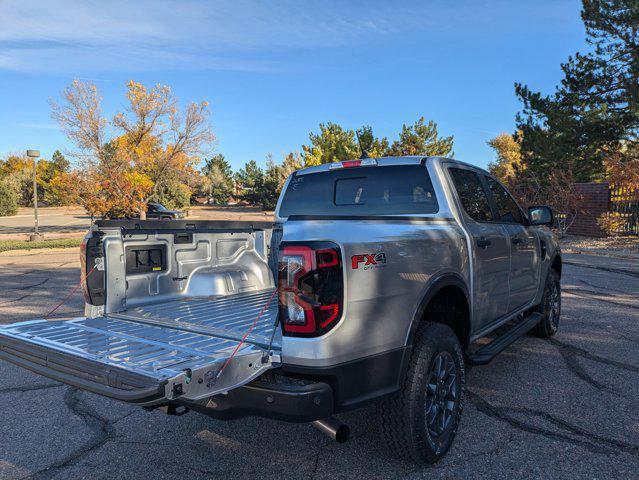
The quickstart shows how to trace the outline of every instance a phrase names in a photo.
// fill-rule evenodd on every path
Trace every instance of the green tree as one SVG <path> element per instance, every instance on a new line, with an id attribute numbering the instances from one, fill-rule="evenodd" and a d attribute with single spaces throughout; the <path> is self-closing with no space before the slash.
<path id="1" fill-rule="evenodd" d="M 371 126 L 363 126 L 356 131 L 361 149 L 361 153 L 365 153 L 372 158 L 377 158 L 386 155 L 389 148 L 389 141 L 385 138 L 379 138 L 375 137 Z"/>
<path id="2" fill-rule="evenodd" d="M 175 180 L 168 180 L 159 183 L 157 187 L 149 199 L 149 202 L 154 202 L 159 203 L 170 209 L 185 209 L 190 206 L 191 190 L 187 185 Z"/>
<path id="3" fill-rule="evenodd" d="M 586 54 L 578 53 L 562 65 L 563 79 L 552 95 L 545 96 L 520 83 L 515 85 L 515 90 L 523 105 L 523 110 L 517 115 L 517 128 L 523 131 L 522 153 L 527 166 L 541 178 L 546 178 L 554 170 L 572 170 L 577 181 L 589 181 L 602 178 L 604 174 L 604 159 L 623 151 L 624 143 L 638 144 L 637 134 L 639 129 L 639 31 L 639 5 L 636 0 L 583 0 L 581 16 L 586 28 L 586 41 L 594 48 Z"/>
<path id="4" fill-rule="evenodd" d="M 70 163 L 60 151 L 56 150 L 53 154 L 51 158 L 51 162 L 53 165 L 53 170 L 57 172 L 69 172 Z"/>
<path id="5" fill-rule="evenodd" d="M 262 206 L 264 210 L 274 210 L 276 206 L 278 199 L 287 178 L 295 171 L 302 168 L 302 159 L 300 154 L 296 152 L 291 152 L 285 156 L 281 164 L 278 164 L 273 161 L 271 155 L 268 156 L 266 170 L 264 174 L 264 182 L 263 189 Z"/>
<path id="6" fill-rule="evenodd" d="M 415 155 L 434 156 L 453 156 L 452 150 L 454 141 L 453 136 L 443 137 L 439 136 L 437 124 L 433 121 L 426 123 L 424 117 L 422 117 L 412 125 L 403 125 L 398 140 L 394 142 L 388 151 L 386 155 L 397 156 Z"/>
<path id="7" fill-rule="evenodd" d="M 295 171 L 303 168 L 303 158 L 299 152 L 291 152 L 284 156 L 282 164 L 284 180 L 291 174 Z"/>
<path id="8" fill-rule="evenodd" d="M 283 165 L 277 165 L 271 158 L 267 162 L 267 167 L 264 176 L 262 203 L 262 208 L 265 210 L 274 210 L 276 206 L 282 186 L 287 176 Z"/>
<path id="9" fill-rule="evenodd" d="M 4 160 L 0 161 L 0 176 L 14 188 L 18 195 L 18 204 L 21 206 L 31 206 L 33 197 L 33 160 L 28 157 L 12 154 Z"/>
<path id="10" fill-rule="evenodd" d="M 232 170 L 230 165 L 222 154 L 218 154 L 206 161 L 202 171 L 209 181 L 209 194 L 215 204 L 224 204 L 228 202 L 233 193 L 233 187 L 234 183 Z"/>
<path id="11" fill-rule="evenodd" d="M 253 205 L 261 205 L 263 200 L 264 186 L 264 173 L 255 160 L 250 160 L 236 175 L 236 179 L 240 191 L 239 198 Z"/>
<path id="12" fill-rule="evenodd" d="M 4 179 L 0 179 L 0 216 L 4 216 L 15 215 L 18 210 L 18 200 L 19 196 L 14 184 Z"/>
<path id="13" fill-rule="evenodd" d="M 346 130 L 341 126 L 335 123 L 329 122 L 328 123 L 319 125 L 320 129 L 319 133 L 309 133 L 310 145 L 302 145 L 304 162 L 304 166 L 310 166 L 341 161 L 360 157 L 360 149 L 355 136 L 355 132 L 351 130 Z"/>

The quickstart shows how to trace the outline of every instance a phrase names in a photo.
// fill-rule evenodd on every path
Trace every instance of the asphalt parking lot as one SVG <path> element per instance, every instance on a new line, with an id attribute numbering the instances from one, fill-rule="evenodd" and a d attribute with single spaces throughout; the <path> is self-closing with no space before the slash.
<path id="1" fill-rule="evenodd" d="M 0 479 L 35 478 L 186 478 L 451 478 L 637 478 L 639 470 L 639 320 L 639 267 L 629 262 L 577 254 L 564 268 L 562 321 L 558 335 L 551 342 L 525 336 L 487 366 L 474 368 L 468 372 L 464 413 L 457 439 L 448 457 L 431 468 L 419 468 L 398 461 L 383 448 L 372 407 L 340 416 L 353 430 L 352 440 L 342 445 L 334 444 L 311 426 L 280 423 L 257 418 L 221 422 L 193 413 L 178 418 L 144 410 L 75 390 L 0 361 Z M 27 255 L 16 253 L 0 256 L 0 324 L 42 316 L 78 282 L 77 251 L 63 250 Z M 82 300 L 78 291 L 55 315 L 74 315 L 82 309 Z"/>
<path id="2" fill-rule="evenodd" d="M 51 234 L 60 235 L 83 235 L 91 224 L 91 217 L 85 210 L 79 207 L 71 206 L 67 207 L 40 207 L 39 212 L 39 231 L 51 238 Z M 273 212 L 265 212 L 258 208 L 243 206 L 225 206 L 204 205 L 190 207 L 188 220 L 235 220 L 258 221 L 271 221 Z M 23 238 L 34 230 L 34 215 L 33 208 L 21 207 L 16 215 L 10 216 L 0 216 L 0 239 L 7 239 Z"/>

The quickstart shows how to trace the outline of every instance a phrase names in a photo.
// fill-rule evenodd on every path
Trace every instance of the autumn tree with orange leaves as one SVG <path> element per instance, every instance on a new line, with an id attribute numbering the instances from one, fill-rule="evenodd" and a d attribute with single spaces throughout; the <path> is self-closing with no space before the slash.
<path id="1" fill-rule="evenodd" d="M 191 183 L 195 165 L 199 162 L 200 156 L 215 139 L 208 121 L 208 102 L 192 103 L 181 109 L 168 86 L 157 85 L 150 89 L 134 81 L 127 83 L 127 108 L 109 121 L 102 115 L 100 94 L 94 85 L 75 80 L 63 93 L 61 102 L 52 102 L 52 116 L 77 148 L 78 169 L 59 179 L 57 187 L 71 198 L 84 206 L 90 214 L 110 218 L 139 215 L 144 220 L 146 212 L 146 204 L 162 192 L 172 188 L 186 188 Z"/>

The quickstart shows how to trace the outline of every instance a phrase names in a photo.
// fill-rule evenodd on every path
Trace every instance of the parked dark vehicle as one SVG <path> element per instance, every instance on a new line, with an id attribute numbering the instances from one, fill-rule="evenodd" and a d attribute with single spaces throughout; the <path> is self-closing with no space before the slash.
<path id="1" fill-rule="evenodd" d="M 185 211 L 175 210 L 169 210 L 161 204 L 157 203 L 148 203 L 146 218 L 150 220 L 154 219 L 165 220 L 182 219 L 186 217 Z"/>
<path id="2" fill-rule="evenodd" d="M 436 157 L 395 157 L 346 161 L 303 169 L 289 176 L 275 211 L 275 224 L 246 222 L 105 220 L 96 222 L 85 238 L 81 255 L 86 301 L 85 316 L 69 320 L 37 320 L 0 327 L 0 357 L 53 379 L 116 399 L 177 415 L 193 410 L 222 420 L 253 415 L 294 422 L 310 422 L 339 442 L 347 439 L 349 429 L 332 416 L 374 402 L 378 408 L 380 429 L 390 449 L 403 458 L 425 465 L 441 459 L 451 447 L 459 424 L 464 396 L 466 364 L 484 365 L 527 332 L 546 339 L 558 330 L 561 309 L 560 282 L 562 264 L 557 239 L 549 228 L 554 219 L 549 207 L 535 206 L 524 212 L 501 183 L 485 170 L 454 160 Z"/>

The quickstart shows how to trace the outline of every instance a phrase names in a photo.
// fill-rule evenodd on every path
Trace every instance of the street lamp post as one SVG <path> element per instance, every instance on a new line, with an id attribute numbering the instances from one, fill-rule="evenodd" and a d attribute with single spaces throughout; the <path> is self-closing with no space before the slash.
<path id="1" fill-rule="evenodd" d="M 34 233 L 30 235 L 30 241 L 35 241 L 43 239 L 43 235 L 39 233 L 38 216 L 38 208 L 37 185 L 37 159 L 40 155 L 40 152 L 37 150 L 27 150 L 26 154 L 28 157 L 33 158 L 33 194 L 34 216 Z"/>

